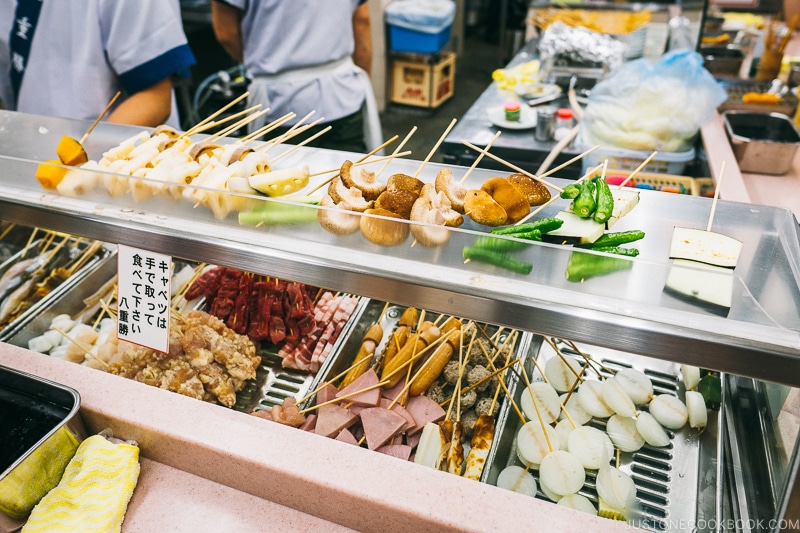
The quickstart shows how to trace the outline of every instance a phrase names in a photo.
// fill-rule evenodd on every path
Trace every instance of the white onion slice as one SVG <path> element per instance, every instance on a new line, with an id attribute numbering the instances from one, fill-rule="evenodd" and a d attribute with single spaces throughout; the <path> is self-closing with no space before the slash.
<path id="1" fill-rule="evenodd" d="M 548 360 L 545 366 L 544 372 L 550 384 L 559 392 L 566 392 L 572 389 L 575 385 L 577 380 L 576 376 L 581 375 L 581 366 L 575 360 L 570 357 L 563 357 L 555 356 Z"/>
<path id="2" fill-rule="evenodd" d="M 644 445 L 645 441 L 637 429 L 635 419 L 618 415 L 614 415 L 607 420 L 606 431 L 614 446 L 625 452 L 632 452 L 637 451 Z"/>
<path id="3" fill-rule="evenodd" d="M 603 432 L 595 428 L 588 426 L 582 426 L 572 431 L 568 438 L 568 451 L 576 457 L 583 465 L 585 469 L 596 470 L 602 466 L 608 464 L 614 453 L 614 448 L 612 443 L 608 436 Z"/>
<path id="4" fill-rule="evenodd" d="M 626 368 L 616 373 L 615 378 L 636 405 L 644 405 L 652 398 L 654 390 L 652 382 L 648 376 L 641 371 L 631 368 Z"/>
<path id="5" fill-rule="evenodd" d="M 604 465 L 597 474 L 596 485 L 598 496 L 606 505 L 626 519 L 631 517 L 636 507 L 636 488 L 634 482 L 628 475 L 616 468 L 609 465 Z"/>
<path id="6" fill-rule="evenodd" d="M 612 378 L 605 381 L 603 391 L 603 398 L 608 406 L 612 408 L 618 415 L 631 418 L 635 417 L 636 412 L 636 408 L 633 401 L 616 378 Z"/>
<path id="7" fill-rule="evenodd" d="M 583 487 L 586 475 L 581 461 L 571 453 L 561 450 L 557 450 L 545 456 L 540 464 L 539 473 L 540 481 L 543 481 L 553 494 L 564 496 L 576 493 Z"/>
<path id="8" fill-rule="evenodd" d="M 517 436 L 517 450 L 518 456 L 523 463 L 528 467 L 537 468 L 545 456 L 552 451 L 560 449 L 558 436 L 552 427 L 545 425 L 546 433 L 542 429 L 542 424 L 537 420 L 528 422 L 521 427 Z"/>
<path id="9" fill-rule="evenodd" d="M 592 416 L 600 418 L 606 418 L 614 414 L 614 410 L 606 403 L 603 397 L 604 383 L 597 381 L 585 381 L 578 390 L 578 396 L 584 409 Z"/>
<path id="10" fill-rule="evenodd" d="M 668 435 L 664 429 L 660 424 L 650 413 L 644 412 L 639 412 L 636 422 L 636 427 L 639 433 L 649 445 L 656 447 L 663 447 L 668 445 L 670 440 Z"/>
<path id="11" fill-rule="evenodd" d="M 597 515 L 597 510 L 589 499 L 579 494 L 571 494 L 559 499 L 557 505 L 563 506 L 593 515 Z"/>
<path id="12" fill-rule="evenodd" d="M 686 391 L 685 397 L 688 414 L 689 426 L 696 429 L 701 429 L 706 427 L 707 423 L 707 410 L 704 398 L 701 393 L 694 391 Z"/>
<path id="13" fill-rule="evenodd" d="M 577 394 L 578 393 L 573 393 L 565 403 L 567 395 L 566 393 L 560 396 L 560 400 L 569 416 L 577 426 L 583 425 L 590 421 L 592 417 L 584 408 Z M 563 409 L 559 417 L 559 421 L 567 418 Z"/>
<path id="14" fill-rule="evenodd" d="M 532 497 L 535 497 L 537 493 L 537 484 L 535 479 L 530 473 L 520 466 L 510 465 L 501 471 L 498 476 L 496 486 L 503 489 L 509 490 Z"/>
<path id="15" fill-rule="evenodd" d="M 555 431 L 558 436 L 559 441 L 559 445 L 562 450 L 566 450 L 568 446 L 568 438 L 572 431 L 575 429 L 570 422 L 566 419 L 559 422 L 555 427 Z"/>
<path id="16" fill-rule="evenodd" d="M 668 394 L 662 394 L 657 396 L 650 402 L 649 407 L 650 414 L 663 426 L 669 429 L 678 430 L 686 424 L 688 417 L 688 411 L 684 403 L 678 397 Z"/>
<path id="17" fill-rule="evenodd" d="M 550 424 L 556 420 L 560 412 L 560 404 L 557 392 L 551 385 L 541 381 L 532 383 L 530 387 L 525 389 L 522 393 L 520 404 L 521 409 L 529 420 L 538 422 L 539 417 L 533 404 L 533 397 L 536 397 L 536 404 L 540 415 L 546 424 Z"/>
<path id="18" fill-rule="evenodd" d="M 700 368 L 691 365 L 683 364 L 680 367 L 681 373 L 686 390 L 694 390 L 698 386 L 700 379 Z"/>

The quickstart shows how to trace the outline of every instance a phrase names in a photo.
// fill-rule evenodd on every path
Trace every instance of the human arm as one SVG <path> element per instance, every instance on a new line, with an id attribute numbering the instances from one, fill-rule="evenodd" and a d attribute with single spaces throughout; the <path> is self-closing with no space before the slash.
<path id="1" fill-rule="evenodd" d="M 216 38 L 225 51 L 237 62 L 243 63 L 243 49 L 240 22 L 242 12 L 237 8 L 226 3 L 217 0 L 213 0 L 211 3 L 212 27 Z"/>
<path id="2" fill-rule="evenodd" d="M 108 122 L 153 127 L 160 125 L 167 121 L 171 113 L 172 91 L 172 82 L 170 77 L 165 79 L 130 96 L 117 106 L 107 119 Z"/>
<path id="3" fill-rule="evenodd" d="M 370 16 L 367 2 L 364 2 L 355 9 L 352 20 L 353 22 L 354 47 L 353 58 L 354 63 L 369 74 L 371 72 L 372 56 L 372 44 L 370 26 Z"/>

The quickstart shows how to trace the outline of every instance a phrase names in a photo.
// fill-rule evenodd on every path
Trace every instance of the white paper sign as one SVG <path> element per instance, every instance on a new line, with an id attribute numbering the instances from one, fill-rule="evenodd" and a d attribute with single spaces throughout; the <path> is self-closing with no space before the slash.
<path id="1" fill-rule="evenodd" d="M 172 257 L 118 244 L 118 305 L 117 328 L 118 338 L 162 352 L 168 352 L 169 344 L 170 306 L 170 283 L 172 263 Z"/>

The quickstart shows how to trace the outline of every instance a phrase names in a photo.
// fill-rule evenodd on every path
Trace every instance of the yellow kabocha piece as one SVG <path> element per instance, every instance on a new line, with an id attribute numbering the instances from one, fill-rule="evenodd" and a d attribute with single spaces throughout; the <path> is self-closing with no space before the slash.
<path id="1" fill-rule="evenodd" d="M 139 447 L 127 444 L 114 444 L 98 434 L 87 439 L 82 443 L 67 467 L 59 484 L 43 498 L 33 510 L 26 524 L 22 529 L 23 533 L 44 533 L 56 531 L 79 531 L 83 533 L 104 532 L 120 532 L 124 516 L 138 479 L 140 468 L 138 460 Z"/>
<path id="2" fill-rule="evenodd" d="M 781 97 L 775 94 L 769 93 L 747 92 L 742 97 L 742 103 L 768 104 L 773 105 L 778 104 L 782 101 Z"/>
<path id="3" fill-rule="evenodd" d="M 41 186 L 47 189 L 55 189 L 61 182 L 65 176 L 68 170 L 63 167 L 61 161 L 49 159 L 38 165 L 36 173 L 36 179 L 40 182 Z"/>
<path id="4" fill-rule="evenodd" d="M 86 163 L 88 160 L 88 155 L 79 141 L 71 137 L 64 135 L 58 143 L 56 150 L 58 157 L 63 164 L 71 166 L 77 166 Z"/>

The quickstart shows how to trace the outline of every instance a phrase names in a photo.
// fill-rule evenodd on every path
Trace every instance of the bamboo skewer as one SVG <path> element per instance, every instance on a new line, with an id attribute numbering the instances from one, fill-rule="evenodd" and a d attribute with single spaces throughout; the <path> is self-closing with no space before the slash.
<path id="1" fill-rule="evenodd" d="M 306 115 L 300 119 L 285 132 L 270 140 L 266 141 L 266 145 L 274 145 L 279 144 L 285 140 L 292 137 L 295 131 L 302 127 L 303 123 L 317 112 L 313 110 Z"/>
<path id="2" fill-rule="evenodd" d="M 354 163 L 352 167 L 368 165 L 369 164 L 392 159 L 398 157 L 404 157 L 411 154 L 411 151 L 406 151 L 396 154 L 392 154 L 365 161 L 358 163 Z M 309 177 L 313 177 L 333 172 L 336 172 L 340 170 L 339 168 L 334 168 L 328 170 L 315 172 L 309 175 Z M 328 183 L 323 183 L 313 190 L 309 192 L 309 194 L 314 192 Z"/>
<path id="3" fill-rule="evenodd" d="M 554 451 L 553 447 L 548 434 L 546 430 L 548 426 L 545 422 L 539 410 L 535 395 L 533 391 L 523 363 L 521 361 L 520 365 L 521 373 L 525 381 L 528 392 L 531 396 L 532 403 L 546 440 L 550 452 Z"/>
<path id="4" fill-rule="evenodd" d="M 211 121 L 222 113 L 229 109 L 241 101 L 249 96 L 249 91 L 244 93 L 227 104 L 201 121 L 197 124 L 185 132 L 184 132 L 182 136 L 190 136 L 195 133 L 196 133 L 198 128 L 206 124 Z"/>
<path id="5" fill-rule="evenodd" d="M 557 191 L 560 193 L 563 189 L 542 179 L 527 171 L 505 160 L 494 155 L 487 151 L 480 148 L 465 140 L 462 140 L 462 144 L 474 150 L 484 154 L 498 162 L 507 166 L 512 169 L 529 177 Z"/>
<path id="6" fill-rule="evenodd" d="M 117 100 L 121 94 L 121 91 L 117 91 L 117 92 L 112 98 L 100 114 L 90 126 L 80 139 L 78 144 L 83 144 L 93 130 L 95 128 Z"/>
<path id="7" fill-rule="evenodd" d="M 209 129 L 220 126 L 223 124 L 239 118 L 259 109 L 262 107 L 260 103 L 256 105 L 244 110 L 228 116 L 218 121 L 214 121 L 207 124 L 203 127 L 195 132 L 195 134 L 200 133 Z M 269 109 L 264 110 L 269 112 Z"/>
<path id="8" fill-rule="evenodd" d="M 0 241 L 2 241 L 11 230 L 15 227 L 15 223 L 10 223 L 2 233 L 0 233 Z"/>
<path id="9" fill-rule="evenodd" d="M 391 138 L 378 147 L 363 156 L 356 161 L 355 164 L 361 163 L 396 140 L 399 137 L 396 135 Z M 320 188 L 328 184 L 341 174 L 338 173 L 333 176 L 319 184 L 316 188 L 309 192 L 309 194 L 316 192 Z M 309 177 L 336 171 L 341 169 L 334 169 L 320 173 L 311 174 Z M 395 152 L 399 151 L 399 147 Z M 386 164 L 388 165 L 388 159 Z"/>
<path id="10" fill-rule="evenodd" d="M 26 244 L 22 250 L 20 257 L 25 257 L 27 253 L 28 250 L 33 242 L 36 235 L 38 231 L 38 228 L 34 228 Z"/>
<path id="11" fill-rule="evenodd" d="M 711 231 L 712 226 L 721 187 L 722 181 L 724 175 L 725 165 L 726 161 L 723 160 L 721 166 L 716 185 L 710 213 L 709 218 L 707 225 L 706 231 Z"/>
<path id="12" fill-rule="evenodd" d="M 476 158 L 476 159 L 461 179 L 459 183 L 463 185 L 468 177 L 474 170 L 485 155 L 482 151 Z M 486 146 L 485 149 L 488 152 L 491 147 L 494 143 L 499 137 L 503 131 L 498 130 Z"/>
<path id="13" fill-rule="evenodd" d="M 274 163 L 283 158 L 289 155 L 310 142 L 330 131 L 333 127 L 329 125 L 296 145 L 275 157 L 270 163 Z"/>
<path id="14" fill-rule="evenodd" d="M 99 359 L 93 354 L 84 346 L 75 339 L 71 337 L 64 331 L 56 327 L 52 328 L 66 338 L 66 339 L 79 348 L 84 352 L 86 356 L 101 363 L 107 368 L 109 367 L 108 363 Z"/>
<path id="15" fill-rule="evenodd" d="M 325 117 L 321 117 L 310 123 L 291 129 L 284 134 L 277 137 L 267 142 L 262 146 L 257 149 L 258 152 L 265 153 L 276 147 L 305 132 L 321 123 Z"/>
<path id="16" fill-rule="evenodd" d="M 396 148 L 392 154 L 395 158 L 397 155 L 417 130 L 417 126 L 413 126 L 409 131 L 405 138 L 401 142 Z M 376 178 L 382 174 L 391 162 L 391 159 L 387 159 L 385 163 L 381 167 L 375 174 Z"/>
<path id="17" fill-rule="evenodd" d="M 414 178 L 418 177 L 424 167 L 429 161 L 435 153 L 438 148 L 452 128 L 456 125 L 457 119 L 453 118 L 448 126 L 443 133 L 434 146 L 423 161 L 413 176 Z"/>
<path id="18" fill-rule="evenodd" d="M 296 116 L 295 112 L 290 112 L 285 115 L 269 123 L 241 139 L 242 142 L 247 142 L 255 140 L 279 127 Z"/>
<path id="19" fill-rule="evenodd" d="M 566 162 L 551 169 L 543 173 L 538 177 L 542 178 L 547 177 L 577 161 L 580 160 L 589 154 L 600 148 L 600 144 L 593 147 L 574 157 Z"/>
<path id="20" fill-rule="evenodd" d="M 621 182 L 617 188 L 620 189 L 623 187 L 639 173 L 658 153 L 658 151 L 654 151 L 630 174 L 627 176 L 623 182 Z"/>
<path id="21" fill-rule="evenodd" d="M 546 202 L 533 210 L 516 224 L 517 225 L 522 224 L 526 222 L 546 208 L 548 206 L 560 198 L 560 195 L 552 195 L 552 197 Z M 583 176 L 576 181 L 576 183 L 587 179 L 587 177 L 592 175 L 599 170 L 602 166 L 602 164 L 591 169 Z"/>
<path id="22" fill-rule="evenodd" d="M 205 142 L 214 142 L 227 136 L 237 130 L 269 112 L 269 109 L 265 109 L 249 115 L 206 139 Z"/>
<path id="23" fill-rule="evenodd" d="M 379 388 L 387 384 L 390 380 L 385 380 L 359 390 L 344 394 L 330 400 L 307 408 L 299 411 L 300 414 L 304 414 L 315 410 L 321 407 L 337 403 L 343 400 L 377 388 Z"/>

